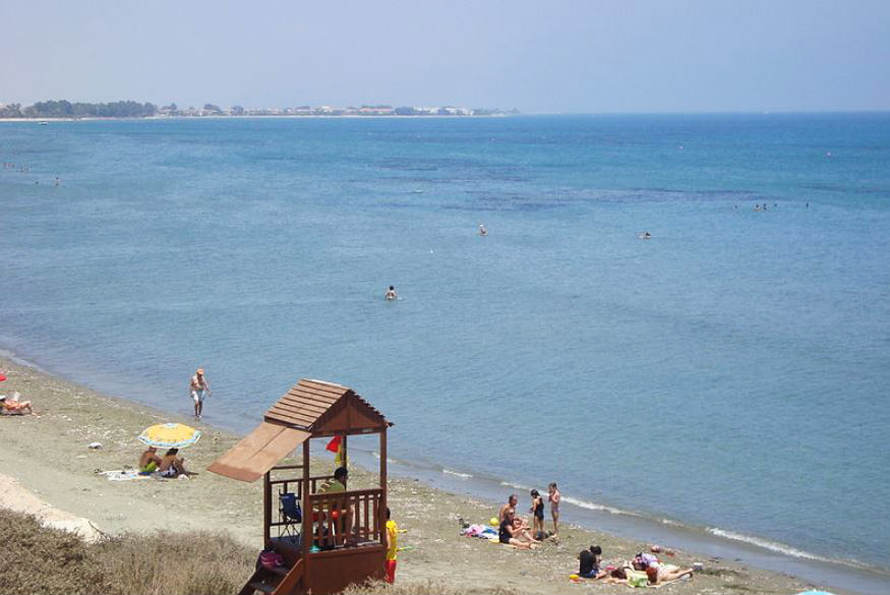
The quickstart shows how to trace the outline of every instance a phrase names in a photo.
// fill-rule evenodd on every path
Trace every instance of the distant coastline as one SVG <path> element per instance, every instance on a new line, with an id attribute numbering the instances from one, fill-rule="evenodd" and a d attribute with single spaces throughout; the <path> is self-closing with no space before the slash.
<path id="1" fill-rule="evenodd" d="M 296 107 L 266 108 L 245 108 L 238 105 L 224 108 L 208 103 L 201 108 L 192 107 L 182 108 L 173 103 L 160 107 L 148 102 L 122 101 L 106 103 L 96 103 L 70 102 L 66 100 L 41 101 L 26 107 L 16 103 L 0 103 L 0 121 L 83 120 L 90 119 L 155 118 L 286 117 L 455 117 L 506 116 L 520 113 L 515 109 L 507 111 L 496 108 L 470 108 L 450 106 L 413 106 L 369 105 L 341 107 L 304 105 Z"/>

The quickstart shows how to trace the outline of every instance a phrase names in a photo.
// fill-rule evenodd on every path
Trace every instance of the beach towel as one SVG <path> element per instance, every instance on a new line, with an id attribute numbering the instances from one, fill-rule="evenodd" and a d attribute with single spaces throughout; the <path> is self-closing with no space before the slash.
<path id="1" fill-rule="evenodd" d="M 122 469 L 124 470 L 102 471 L 97 471 L 98 474 L 105 475 L 109 481 L 127 481 L 141 479 L 147 479 L 152 476 L 141 474 L 137 469 Z"/>

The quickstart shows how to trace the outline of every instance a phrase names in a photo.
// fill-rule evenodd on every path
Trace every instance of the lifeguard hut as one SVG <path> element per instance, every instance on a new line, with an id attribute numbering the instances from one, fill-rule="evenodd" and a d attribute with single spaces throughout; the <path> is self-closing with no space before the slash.
<path id="1" fill-rule="evenodd" d="M 211 464 L 207 470 L 239 481 L 252 482 L 263 476 L 263 521 L 264 551 L 273 550 L 284 558 L 284 566 L 269 568 L 260 565 L 239 593 L 245 595 L 259 592 L 276 595 L 337 593 L 350 584 L 384 576 L 387 491 L 387 457 L 386 430 L 391 425 L 379 411 L 348 387 L 318 380 L 302 379 L 267 411 L 261 424 L 231 449 Z M 348 435 L 379 434 L 379 487 L 341 492 L 323 492 L 333 479 L 333 475 L 312 476 L 310 469 L 310 440 L 340 436 L 345 461 Z M 278 465 L 284 459 L 301 446 L 303 451 L 300 465 Z"/>

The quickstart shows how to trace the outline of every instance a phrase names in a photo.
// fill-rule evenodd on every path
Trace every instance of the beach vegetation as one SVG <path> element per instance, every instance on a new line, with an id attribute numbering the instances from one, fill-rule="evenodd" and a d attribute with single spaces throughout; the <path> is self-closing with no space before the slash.
<path id="1" fill-rule="evenodd" d="M 176 533 L 161 531 L 149 535 L 131 534 L 106 538 L 94 544 L 86 543 L 74 535 L 61 530 L 44 527 L 32 516 L 0 509 L 0 537 L 8 554 L 0 557 L 0 593 L 11 595 L 46 594 L 79 594 L 138 595 L 187 594 L 208 595 L 237 593 L 255 568 L 256 552 L 235 541 L 228 534 L 205 532 Z"/>
<path id="2" fill-rule="evenodd" d="M 21 116 L 31 118 L 59 118 L 102 117 L 112 118 L 121 117 L 148 117 L 156 114 L 157 110 L 156 106 L 150 103 L 141 103 L 133 101 L 121 101 L 105 103 L 90 103 L 80 102 L 72 103 L 66 100 L 51 100 L 38 102 L 19 111 Z"/>

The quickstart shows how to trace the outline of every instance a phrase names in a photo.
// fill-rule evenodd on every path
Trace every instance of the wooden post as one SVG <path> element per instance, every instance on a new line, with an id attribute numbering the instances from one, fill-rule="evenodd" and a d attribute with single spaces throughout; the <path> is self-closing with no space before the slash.
<path id="1" fill-rule="evenodd" d="M 270 533 L 272 520 L 271 499 L 271 486 L 270 482 L 271 478 L 271 471 L 267 471 L 264 476 L 264 492 L 263 496 L 264 516 L 264 527 L 263 532 L 264 542 L 263 546 L 265 549 L 269 545 L 271 537 Z"/>
<path id="2" fill-rule="evenodd" d="M 302 503 L 303 511 L 302 528 L 301 532 L 302 536 L 302 558 L 304 566 L 304 576 L 308 576 L 309 569 L 308 564 L 308 553 L 313 542 L 312 525 L 313 510 L 311 500 L 312 496 L 310 488 L 310 439 L 307 438 L 303 443 L 303 456 Z"/>
<path id="3" fill-rule="evenodd" d="M 386 427 L 380 433 L 380 485 L 382 492 L 380 503 L 380 509 L 378 512 L 378 519 L 379 539 L 385 544 L 384 533 L 386 529 L 387 487 L 387 450 Z"/>

